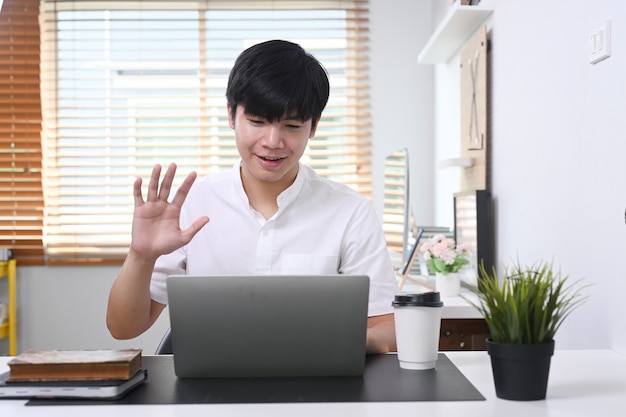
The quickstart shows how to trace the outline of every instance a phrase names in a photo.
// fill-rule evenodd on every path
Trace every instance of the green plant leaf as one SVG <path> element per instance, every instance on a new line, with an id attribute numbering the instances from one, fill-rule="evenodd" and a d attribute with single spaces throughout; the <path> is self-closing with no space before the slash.
<path id="1" fill-rule="evenodd" d="M 540 261 L 528 266 L 517 263 L 507 268 L 503 277 L 499 277 L 494 267 L 488 272 L 482 264 L 479 269 L 480 286 L 474 289 L 479 299 L 478 303 L 468 300 L 484 317 L 490 332 L 490 337 L 496 342 L 503 343 L 526 344 L 544 343 L 554 340 L 555 333 L 569 314 L 587 299 L 581 295 L 580 281 L 570 282 L 568 276 L 562 276 L 560 272 L 554 270 L 552 263 Z"/>

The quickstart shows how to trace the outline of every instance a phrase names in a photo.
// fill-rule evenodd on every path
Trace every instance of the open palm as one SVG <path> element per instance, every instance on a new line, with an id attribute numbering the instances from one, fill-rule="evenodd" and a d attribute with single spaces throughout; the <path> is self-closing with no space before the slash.
<path id="1" fill-rule="evenodd" d="M 161 255 L 169 253 L 187 244 L 204 225 L 210 220 L 206 215 L 197 219 L 185 230 L 180 229 L 180 214 L 181 208 L 192 185 L 196 178 L 196 172 L 190 172 L 169 202 L 169 196 L 176 170 L 176 165 L 172 163 L 168 168 L 160 185 L 159 181 L 161 170 L 161 165 L 155 165 L 152 172 L 145 202 L 141 193 L 142 178 L 137 178 L 133 187 L 134 202 L 134 211 L 132 229 L 132 239 L 131 246 L 134 251 L 147 257 L 155 259 Z"/>

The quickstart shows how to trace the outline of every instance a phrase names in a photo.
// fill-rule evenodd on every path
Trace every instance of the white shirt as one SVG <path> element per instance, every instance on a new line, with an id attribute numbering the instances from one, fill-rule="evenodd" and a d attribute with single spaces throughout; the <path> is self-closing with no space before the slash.
<path id="1" fill-rule="evenodd" d="M 396 281 L 381 225 L 370 202 L 349 187 L 320 177 L 310 168 L 301 163 L 294 183 L 277 197 L 278 211 L 268 220 L 250 206 L 241 181 L 239 162 L 233 168 L 198 180 L 193 185 L 182 208 L 180 221 L 182 230 L 200 216 L 207 215 L 211 220 L 187 245 L 157 260 L 151 282 L 151 298 L 160 303 L 167 304 L 166 277 L 172 274 L 207 275 L 237 275 L 286 274 L 303 275 L 330 274 L 369 275 L 370 282 L 369 316 L 391 313 Z"/>

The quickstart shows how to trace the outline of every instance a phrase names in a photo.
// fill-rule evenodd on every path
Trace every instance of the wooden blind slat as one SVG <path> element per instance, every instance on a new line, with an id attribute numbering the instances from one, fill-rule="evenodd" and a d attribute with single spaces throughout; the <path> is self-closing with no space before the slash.
<path id="1" fill-rule="evenodd" d="M 3 191 L 0 200 L 0 247 L 10 247 L 20 265 L 39 265 L 44 263 L 44 255 L 42 234 L 43 224 L 43 196 L 41 182 L 41 114 L 39 72 L 40 61 L 39 34 L 39 0 L 4 0 L 0 14 L 0 186 Z"/>

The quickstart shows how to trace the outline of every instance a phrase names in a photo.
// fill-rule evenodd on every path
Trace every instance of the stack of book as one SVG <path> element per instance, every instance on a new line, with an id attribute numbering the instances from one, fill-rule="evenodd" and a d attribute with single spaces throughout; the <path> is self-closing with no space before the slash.
<path id="1" fill-rule="evenodd" d="M 0 398 L 89 398 L 112 399 L 118 398 L 144 381 L 147 376 L 146 370 L 142 368 L 142 349 L 126 349 L 114 350 L 51 350 L 43 351 L 27 350 L 8 362 L 9 371 L 0 375 Z"/>

